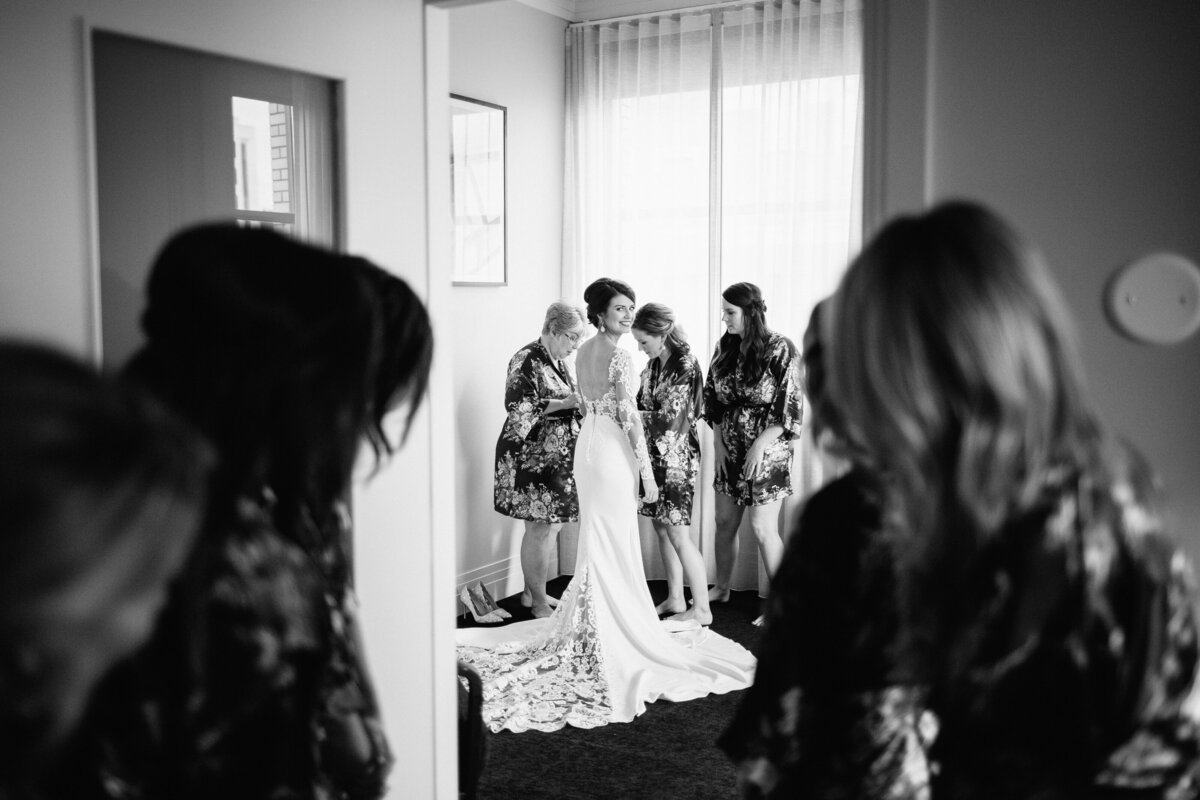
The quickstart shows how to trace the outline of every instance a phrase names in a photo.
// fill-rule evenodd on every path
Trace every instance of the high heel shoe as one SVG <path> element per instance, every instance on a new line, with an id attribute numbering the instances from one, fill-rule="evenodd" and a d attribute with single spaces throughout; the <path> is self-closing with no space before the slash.
<path id="1" fill-rule="evenodd" d="M 487 609 L 491 612 L 496 614 L 502 619 L 511 619 L 511 614 L 499 606 L 482 583 L 478 582 L 469 587 L 470 596 L 475 599 L 477 605 Z"/>
<path id="2" fill-rule="evenodd" d="M 495 612 L 485 607 L 480 606 L 475 603 L 469 593 L 468 588 L 464 585 L 459 594 L 459 599 L 467 609 L 477 623 L 489 624 L 502 622 L 503 618 Z"/>

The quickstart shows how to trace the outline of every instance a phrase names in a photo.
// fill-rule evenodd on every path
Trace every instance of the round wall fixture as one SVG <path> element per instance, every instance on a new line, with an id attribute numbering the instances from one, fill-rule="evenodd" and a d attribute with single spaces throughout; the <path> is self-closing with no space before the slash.
<path id="1" fill-rule="evenodd" d="M 1138 341 L 1156 344 L 1172 344 L 1184 340 L 1200 328 L 1200 267 L 1183 256 L 1171 253 L 1154 253 L 1140 258 L 1118 269 L 1111 278 L 1107 289 L 1106 306 L 1112 324 L 1121 332 Z"/>

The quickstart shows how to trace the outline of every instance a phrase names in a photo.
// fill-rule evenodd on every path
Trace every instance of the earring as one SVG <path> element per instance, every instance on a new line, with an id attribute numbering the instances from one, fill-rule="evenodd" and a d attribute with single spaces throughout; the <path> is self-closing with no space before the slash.
<path id="1" fill-rule="evenodd" d="M 604 321 L 601 319 L 599 323 L 599 331 L 602 333 L 606 331 L 606 327 Z"/>

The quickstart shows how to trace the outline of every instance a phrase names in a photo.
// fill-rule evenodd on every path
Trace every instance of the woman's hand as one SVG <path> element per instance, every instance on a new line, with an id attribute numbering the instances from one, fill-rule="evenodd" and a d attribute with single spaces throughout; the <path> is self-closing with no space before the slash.
<path id="1" fill-rule="evenodd" d="M 555 413 L 570 409 L 576 409 L 580 407 L 580 401 L 579 397 L 575 392 L 565 397 L 553 399 L 547 404 L 547 413 Z"/>
<path id="2" fill-rule="evenodd" d="M 741 476 L 744 480 L 750 481 L 765 471 L 763 464 L 767 449 L 784 433 L 781 425 L 771 425 L 758 435 L 749 448 L 742 467 Z"/>
<path id="3" fill-rule="evenodd" d="M 659 494 L 659 488 L 657 484 L 653 479 L 648 482 L 643 479 L 642 484 L 643 491 L 642 494 L 642 500 L 646 503 L 654 503 L 658 500 Z"/>
<path id="4" fill-rule="evenodd" d="M 751 444 L 742 467 L 741 474 L 742 480 L 751 481 L 762 471 L 762 462 L 764 458 L 767 447 L 762 441 L 762 437 L 759 437 Z"/>
<path id="5" fill-rule="evenodd" d="M 715 477 L 721 480 L 727 480 L 726 467 L 727 451 L 724 444 L 719 426 L 713 426 L 713 436 L 715 463 Z"/>
<path id="6" fill-rule="evenodd" d="M 568 407 L 578 410 L 581 416 L 586 415 L 587 411 L 586 405 L 580 392 L 576 389 L 569 397 L 571 403 Z"/>

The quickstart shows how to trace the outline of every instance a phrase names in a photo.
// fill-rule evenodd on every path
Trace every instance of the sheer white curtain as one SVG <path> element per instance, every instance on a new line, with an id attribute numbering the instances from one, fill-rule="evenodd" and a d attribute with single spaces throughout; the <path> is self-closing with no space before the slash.
<path id="1" fill-rule="evenodd" d="M 336 152 L 333 86 L 330 82 L 305 75 L 294 75 L 292 79 L 292 103 L 294 118 L 295 164 L 292 192 L 297 236 L 313 243 L 331 247 L 337 247 L 336 207 L 329 199 L 336 197 Z"/>
<path id="2" fill-rule="evenodd" d="M 617 277 L 632 284 L 639 302 L 660 301 L 675 309 L 705 370 L 718 336 L 720 291 L 733 282 L 750 281 L 763 288 L 769 325 L 799 344 L 813 304 L 831 291 L 861 241 L 862 0 L 769 0 L 571 26 L 567 36 L 567 96 L 563 290 L 566 297 L 580 302 L 584 286 L 599 276 Z M 713 512 L 710 432 L 704 428 L 704 462 L 692 532 L 712 567 Z M 826 470 L 806 435 L 797 451 L 794 498 L 783 507 L 783 533 L 798 502 L 823 480 Z M 765 588 L 766 581 L 752 536 L 743 530 L 733 588 Z M 652 533 L 644 529 L 643 550 L 650 577 L 663 575 Z M 569 571 L 573 546 L 567 541 L 559 564 Z"/>

